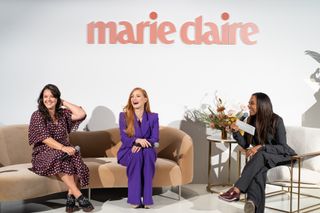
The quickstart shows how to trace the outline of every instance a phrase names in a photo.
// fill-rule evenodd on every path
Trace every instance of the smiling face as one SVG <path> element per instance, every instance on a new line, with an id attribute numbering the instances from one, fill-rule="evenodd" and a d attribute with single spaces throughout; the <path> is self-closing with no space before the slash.
<path id="1" fill-rule="evenodd" d="M 257 100 L 256 96 L 251 96 L 251 98 L 250 98 L 248 106 L 249 110 L 250 116 L 256 115 L 257 111 Z"/>
<path id="2" fill-rule="evenodd" d="M 134 90 L 132 93 L 130 98 L 131 102 L 132 105 L 134 109 L 144 109 L 144 107 L 148 100 L 143 94 L 144 93 L 140 90 Z"/>
<path id="3" fill-rule="evenodd" d="M 48 110 L 55 110 L 55 109 L 57 102 L 57 98 L 54 97 L 52 93 L 49 89 L 45 89 L 43 93 L 43 102 L 45 106 Z"/>

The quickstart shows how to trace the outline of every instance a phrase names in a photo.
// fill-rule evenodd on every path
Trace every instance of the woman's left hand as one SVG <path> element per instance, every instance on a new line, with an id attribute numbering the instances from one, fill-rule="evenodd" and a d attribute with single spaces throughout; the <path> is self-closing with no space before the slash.
<path id="1" fill-rule="evenodd" d="M 137 146 L 133 145 L 135 146 L 132 146 L 132 150 L 131 148 L 132 153 L 136 153 L 140 151 L 141 147 Z"/>
<path id="2" fill-rule="evenodd" d="M 246 155 L 246 157 L 252 157 L 253 156 L 258 152 L 261 147 L 261 145 L 258 145 L 251 148 L 252 149 L 247 150 Z"/>

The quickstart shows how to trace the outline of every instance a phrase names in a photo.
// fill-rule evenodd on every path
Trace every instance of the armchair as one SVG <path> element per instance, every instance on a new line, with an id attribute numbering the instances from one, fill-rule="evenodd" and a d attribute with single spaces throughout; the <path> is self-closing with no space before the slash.
<path id="1" fill-rule="evenodd" d="M 287 142 L 289 146 L 295 150 L 297 154 L 296 156 L 292 156 L 290 165 L 286 165 L 278 166 L 269 170 L 267 174 L 267 184 L 274 185 L 282 188 L 279 190 L 270 192 L 266 194 L 266 208 L 277 210 L 283 212 L 303 212 L 308 211 L 308 212 L 320 209 L 320 196 L 303 192 L 302 189 L 320 189 L 320 129 L 304 127 L 287 126 L 286 128 Z M 272 202 L 268 202 L 268 198 L 286 193 L 288 196 L 289 205 L 286 210 L 271 206 Z M 311 205 L 302 205 L 301 201 L 302 197 L 313 197 L 317 202 Z M 241 167 L 241 152 L 239 151 L 238 160 Z"/>

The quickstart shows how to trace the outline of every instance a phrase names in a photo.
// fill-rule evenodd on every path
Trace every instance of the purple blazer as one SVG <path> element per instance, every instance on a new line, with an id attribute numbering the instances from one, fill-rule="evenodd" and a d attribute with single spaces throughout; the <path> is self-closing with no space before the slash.
<path id="1" fill-rule="evenodd" d="M 122 144 L 119 150 L 117 155 L 118 159 L 118 163 L 128 152 L 131 152 L 131 149 L 137 138 L 143 138 L 147 140 L 151 143 L 153 147 L 154 143 L 159 141 L 159 123 L 158 114 L 156 113 L 150 113 L 144 112 L 141 125 L 139 125 L 138 120 L 138 119 L 135 114 L 134 117 L 134 124 L 135 134 L 133 137 L 129 137 L 125 132 L 125 130 L 127 126 L 125 118 L 125 113 L 121 112 L 119 116 L 119 125 Z"/>

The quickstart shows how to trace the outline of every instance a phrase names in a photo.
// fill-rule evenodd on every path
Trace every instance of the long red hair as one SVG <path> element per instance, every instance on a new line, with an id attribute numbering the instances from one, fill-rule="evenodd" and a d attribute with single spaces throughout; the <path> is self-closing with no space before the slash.
<path id="1" fill-rule="evenodd" d="M 127 104 L 123 109 L 123 110 L 125 113 L 125 118 L 127 125 L 127 127 L 125 131 L 126 133 L 129 137 L 133 137 L 135 135 L 134 124 L 134 110 L 133 106 L 131 102 L 131 98 L 134 92 L 137 90 L 141 91 L 144 97 L 147 98 L 147 101 L 144 106 L 144 111 L 148 113 L 151 113 L 149 100 L 147 92 L 143 89 L 139 87 L 136 87 L 131 91 L 128 99 Z"/>

